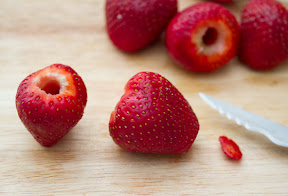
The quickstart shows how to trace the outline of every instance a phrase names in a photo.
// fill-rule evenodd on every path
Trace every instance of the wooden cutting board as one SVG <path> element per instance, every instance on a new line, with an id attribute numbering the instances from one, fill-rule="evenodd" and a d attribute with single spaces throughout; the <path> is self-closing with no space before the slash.
<path id="1" fill-rule="evenodd" d="M 208 74 L 197 74 L 184 71 L 174 64 L 168 56 L 162 41 L 136 54 L 124 54 L 113 47 L 105 32 L 104 9 L 105 0 L 49 0 L 0 0 L 0 7 L 0 122 L 0 195 L 97 195 L 136 195 L 160 194 L 165 195 L 257 195 L 288 194 L 288 148 L 277 147 L 265 137 L 257 133 L 250 132 L 223 117 L 213 110 L 199 98 L 198 92 L 203 92 L 287 126 L 288 96 L 288 63 L 272 71 L 263 73 L 250 70 L 235 59 L 226 67 L 214 73 Z M 109 135 L 108 122 L 111 113 L 123 92 L 123 88 L 128 79 L 139 71 L 152 71 L 160 73 L 171 81 L 183 94 L 191 104 L 199 119 L 201 128 L 198 136 L 190 151 L 185 155 L 164 155 L 136 154 L 123 151 L 115 145 Z M 79 123 L 63 140 L 53 147 L 45 149 L 35 141 L 19 120 L 15 107 L 15 96 L 18 85 L 28 74 L 54 63 L 61 63 L 70 65 L 83 77 L 88 89 L 88 102 L 83 119 Z M 243 159 L 239 161 L 229 160 L 221 151 L 218 139 L 219 135 L 225 135 L 234 139 L 239 145 L 243 153 Z M 247 0 L 242 0 L 228 7 L 238 16 Z M 179 0 L 180 10 L 199 1 L 187 0 Z"/>

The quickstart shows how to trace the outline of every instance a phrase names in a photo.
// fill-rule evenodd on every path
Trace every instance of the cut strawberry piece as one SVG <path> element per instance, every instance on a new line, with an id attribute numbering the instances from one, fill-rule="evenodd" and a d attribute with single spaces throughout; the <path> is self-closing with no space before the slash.
<path id="1" fill-rule="evenodd" d="M 41 145 L 46 146 L 51 146 L 55 144 L 69 132 L 78 122 L 82 117 L 87 101 L 87 93 L 85 85 L 82 79 L 71 67 L 60 64 L 54 64 L 30 75 L 23 80 L 19 86 L 16 97 L 16 105 L 19 117 L 28 130 Z"/>
<path id="2" fill-rule="evenodd" d="M 127 151 L 148 153 L 171 154 L 186 153 L 194 142 L 199 130 L 199 125 L 198 120 L 187 100 L 183 96 L 167 79 L 160 75 L 152 72 L 142 72 L 137 74 L 128 81 L 125 88 L 125 92 L 120 101 L 111 115 L 109 126 L 111 136 L 116 144 Z"/>
<path id="3" fill-rule="evenodd" d="M 181 67 L 190 71 L 201 72 L 211 72 L 216 70 L 225 65 L 235 56 L 237 52 L 240 33 L 239 26 L 233 14 L 221 5 L 214 3 L 207 2 L 197 4 L 188 8 L 174 17 L 168 26 L 165 39 L 166 47 L 170 55 Z"/>
<path id="4" fill-rule="evenodd" d="M 230 158 L 235 159 L 240 159 L 242 158 L 242 154 L 238 146 L 234 141 L 230 139 L 225 136 L 220 136 L 219 139 L 223 152 Z"/>

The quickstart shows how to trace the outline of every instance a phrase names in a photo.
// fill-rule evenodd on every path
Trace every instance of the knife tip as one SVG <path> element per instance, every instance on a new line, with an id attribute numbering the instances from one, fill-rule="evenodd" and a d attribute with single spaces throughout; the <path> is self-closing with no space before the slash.
<path id="1" fill-rule="evenodd" d="M 201 98 L 203 99 L 205 96 L 205 94 L 201 92 L 198 93 Z"/>

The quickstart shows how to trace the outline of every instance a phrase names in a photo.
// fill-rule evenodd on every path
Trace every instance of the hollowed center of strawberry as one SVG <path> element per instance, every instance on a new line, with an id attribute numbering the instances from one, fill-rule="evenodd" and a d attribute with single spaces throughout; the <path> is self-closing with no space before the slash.
<path id="1" fill-rule="evenodd" d="M 208 46 L 212 45 L 216 42 L 218 37 L 218 33 L 216 29 L 212 27 L 209 27 L 206 31 L 203 37 L 202 38 L 203 43 Z"/>
<path id="2" fill-rule="evenodd" d="M 43 76 L 45 77 L 41 77 L 40 80 L 37 85 L 40 89 L 44 91 L 48 94 L 55 95 L 59 94 L 60 92 L 61 87 L 59 82 L 58 82 L 56 78 L 51 77 L 47 76 Z"/>
<path id="3" fill-rule="evenodd" d="M 199 24 L 195 31 L 193 31 L 191 36 L 192 42 L 196 47 L 198 54 L 198 55 L 202 55 L 207 56 L 209 57 L 211 62 L 212 61 L 219 59 L 219 55 L 223 55 L 229 47 L 230 42 L 232 36 L 232 32 L 230 31 L 225 23 L 217 21 L 210 21 L 203 23 Z"/>
<path id="4" fill-rule="evenodd" d="M 39 88 L 44 91 L 48 94 L 55 95 L 59 94 L 60 90 L 60 84 L 57 80 L 53 79 L 48 79 L 42 78 L 42 81 L 40 81 Z"/>
<path id="5" fill-rule="evenodd" d="M 47 72 L 47 73 L 40 72 L 35 78 L 35 86 L 42 90 L 43 91 L 47 94 L 54 95 L 61 94 L 69 90 L 69 84 L 66 78 L 63 74 L 59 73 L 51 73 Z"/>

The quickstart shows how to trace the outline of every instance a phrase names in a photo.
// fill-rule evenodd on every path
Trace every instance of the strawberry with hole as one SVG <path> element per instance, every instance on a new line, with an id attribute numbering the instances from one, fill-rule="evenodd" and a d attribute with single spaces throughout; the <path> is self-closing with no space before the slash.
<path id="1" fill-rule="evenodd" d="M 148 153 L 173 154 L 185 153 L 189 150 L 195 139 L 198 133 L 199 125 L 197 118 L 190 105 L 180 92 L 166 79 L 160 75 L 152 72 L 141 72 L 132 77 L 125 86 L 125 93 L 117 105 L 111 116 L 109 125 L 110 133 L 115 143 L 127 151 Z"/>
<path id="2" fill-rule="evenodd" d="M 242 61 L 250 67 L 256 70 L 269 70 L 278 66 L 282 62 L 288 58 L 288 13 L 284 6 L 280 3 L 274 0 L 251 0 L 246 6 L 243 11 L 242 15 L 241 28 L 241 37 L 239 55 L 240 60 Z"/>
<path id="3" fill-rule="evenodd" d="M 235 56 L 237 52 L 240 33 L 239 26 L 233 14 L 221 5 L 214 3 L 207 2 L 205 3 L 200 3 L 190 7 L 177 15 L 175 17 L 170 23 L 167 29 L 165 43 L 166 41 L 166 47 L 170 55 L 181 67 L 190 71 L 199 72 L 211 72 L 216 70 L 225 65 Z"/>
<path id="4" fill-rule="evenodd" d="M 159 37 L 175 14 L 177 13 L 177 0 L 106 0 L 106 24 L 108 33 L 111 39 L 115 46 L 124 51 L 129 52 L 134 52 L 144 48 L 153 42 Z"/>
<path id="5" fill-rule="evenodd" d="M 82 117 L 87 101 L 87 93 L 85 85 L 82 79 L 71 67 L 60 64 L 54 64 L 36 72 L 30 75 L 23 80 L 19 86 L 16 97 L 16 105 L 19 117 L 27 129 L 40 144 L 47 147 L 55 144 L 69 132 L 78 122 Z"/>
<path id="6" fill-rule="evenodd" d="M 220 136 L 219 139 L 222 149 L 222 150 L 225 154 L 227 156 L 230 158 L 235 159 L 240 159 L 242 158 L 242 154 L 239 147 L 238 146 L 234 141 L 230 139 L 225 136 Z"/>

